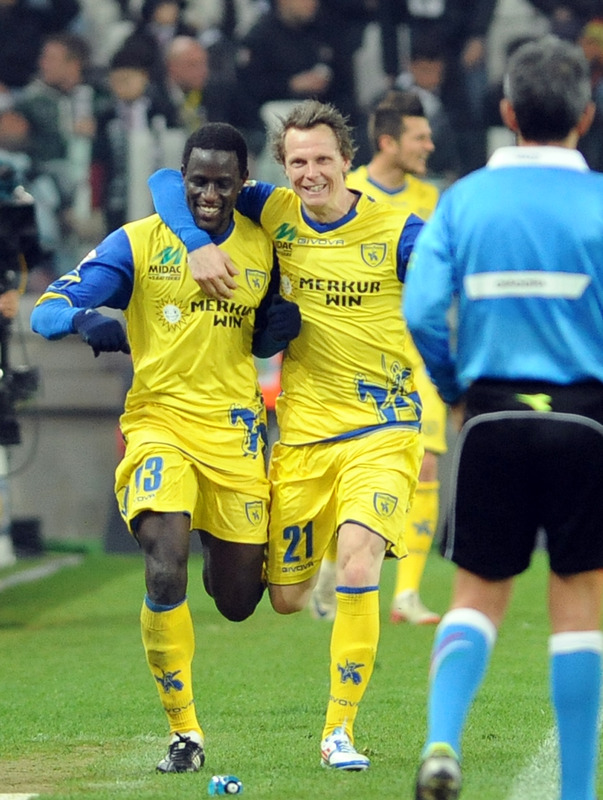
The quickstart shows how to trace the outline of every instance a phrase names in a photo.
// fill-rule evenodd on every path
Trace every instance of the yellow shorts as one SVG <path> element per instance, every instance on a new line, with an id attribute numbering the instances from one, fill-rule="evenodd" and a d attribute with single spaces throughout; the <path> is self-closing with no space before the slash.
<path id="1" fill-rule="evenodd" d="M 185 513 L 191 518 L 190 528 L 207 531 L 219 539 L 238 543 L 263 544 L 267 541 L 267 511 L 269 499 L 269 485 L 264 473 L 263 459 L 257 459 L 255 476 L 249 472 L 228 473 L 196 459 L 183 450 L 168 444 L 149 442 L 126 450 L 125 456 L 116 469 L 115 492 L 121 515 L 132 532 L 132 521 L 143 511 Z"/>
<path id="2" fill-rule="evenodd" d="M 423 452 L 421 434 L 398 426 L 364 436 L 335 442 L 299 446 L 273 445 L 269 474 L 272 485 L 272 494 L 270 514 L 268 580 L 275 584 L 291 584 L 303 582 L 316 573 L 331 538 L 344 522 L 356 522 L 384 537 L 390 554 L 400 557 L 407 553 L 403 538 L 405 519 L 415 491 Z"/>
<path id="3" fill-rule="evenodd" d="M 446 439 L 447 407 L 438 394 L 422 363 L 418 366 L 414 366 L 413 370 L 415 385 L 420 396 L 422 404 L 422 424 L 423 442 L 425 450 L 438 454 L 444 453 L 448 450 Z"/>

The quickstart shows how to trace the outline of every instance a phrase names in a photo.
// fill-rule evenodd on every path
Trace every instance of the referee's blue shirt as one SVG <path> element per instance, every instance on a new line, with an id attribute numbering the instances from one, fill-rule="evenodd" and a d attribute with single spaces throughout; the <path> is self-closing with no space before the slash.
<path id="1" fill-rule="evenodd" d="M 455 402 L 473 381 L 482 378 L 505 380 L 533 379 L 565 384 L 588 380 L 603 381 L 603 174 L 590 171 L 579 151 L 560 147 L 522 146 L 501 148 L 494 153 L 485 167 L 461 179 L 443 193 L 436 210 L 419 235 L 407 275 L 403 308 L 412 336 L 442 397 L 448 402 Z"/>

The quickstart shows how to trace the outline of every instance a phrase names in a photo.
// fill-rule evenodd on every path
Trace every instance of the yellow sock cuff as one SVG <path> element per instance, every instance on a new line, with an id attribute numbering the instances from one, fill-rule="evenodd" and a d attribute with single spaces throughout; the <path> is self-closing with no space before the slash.
<path id="1" fill-rule="evenodd" d="M 336 593 L 338 606 L 338 611 L 356 616 L 372 614 L 379 612 L 379 592 L 378 587 L 369 587 L 358 589 L 347 590 L 343 587 L 337 587 Z"/>
<path id="2" fill-rule="evenodd" d="M 140 620 L 145 629 L 156 631 L 163 631 L 179 625 L 190 617 L 190 610 L 186 599 L 176 606 L 165 610 L 154 610 L 150 608 L 145 597 L 142 606 Z"/>

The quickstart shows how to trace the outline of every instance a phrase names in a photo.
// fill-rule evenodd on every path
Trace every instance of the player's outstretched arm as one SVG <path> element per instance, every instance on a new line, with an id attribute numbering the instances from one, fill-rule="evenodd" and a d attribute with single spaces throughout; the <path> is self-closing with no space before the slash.
<path id="1" fill-rule="evenodd" d="M 234 279 L 239 273 L 227 254 L 218 249 L 211 241 L 209 234 L 197 226 L 187 204 L 182 174 L 176 170 L 164 168 L 158 170 L 149 177 L 148 183 L 156 210 L 164 222 L 186 246 L 189 254 L 189 268 L 194 279 L 208 296 L 220 299 L 229 299 L 237 285 Z M 249 182 L 243 189 L 237 202 L 237 209 L 246 216 L 258 223 L 261 221 L 261 214 L 264 204 L 274 189 L 273 185 L 260 182 Z"/>

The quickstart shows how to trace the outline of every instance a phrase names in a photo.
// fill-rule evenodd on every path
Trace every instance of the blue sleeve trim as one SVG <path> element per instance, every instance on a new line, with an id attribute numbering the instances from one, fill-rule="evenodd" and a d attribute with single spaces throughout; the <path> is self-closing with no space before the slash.
<path id="1" fill-rule="evenodd" d="M 415 214 L 410 214 L 403 228 L 398 245 L 397 257 L 398 261 L 397 266 L 397 274 L 401 283 L 405 282 L 408 263 L 418 235 L 426 223 Z"/>
<path id="2" fill-rule="evenodd" d="M 236 207 L 237 211 L 257 223 L 261 224 L 261 217 L 264 206 L 266 202 L 276 187 L 271 184 L 259 181 L 251 181 L 245 184 L 237 200 Z"/>

